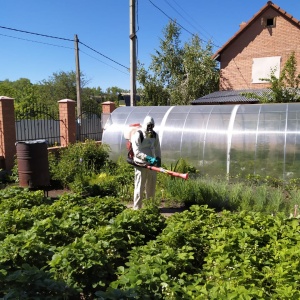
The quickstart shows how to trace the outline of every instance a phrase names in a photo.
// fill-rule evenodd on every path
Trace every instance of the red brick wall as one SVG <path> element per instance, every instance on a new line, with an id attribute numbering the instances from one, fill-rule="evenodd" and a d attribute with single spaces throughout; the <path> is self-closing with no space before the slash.
<path id="1" fill-rule="evenodd" d="M 3 156 L 5 160 L 5 169 L 10 170 L 13 168 L 16 151 L 16 145 L 15 147 L 16 139 L 15 123 L 14 104 L 14 99 L 4 96 L 0 96 L 0 156 Z"/>
<path id="2" fill-rule="evenodd" d="M 73 100 L 68 99 L 64 99 L 59 101 L 58 100 L 59 106 L 59 114 L 61 122 L 60 123 L 60 133 L 61 137 L 60 142 L 61 142 L 61 146 L 65 147 L 71 144 L 76 142 L 76 121 L 75 110 L 76 102 Z"/>
<path id="3" fill-rule="evenodd" d="M 276 10 L 270 8 L 261 15 L 232 42 L 221 54 L 220 68 L 221 68 L 220 90 L 258 89 L 268 87 L 268 83 L 252 83 L 252 64 L 253 58 L 257 58 L 275 56 L 281 56 L 281 61 L 280 72 L 294 50 L 297 61 L 297 74 L 300 73 L 300 28 L 291 23 L 288 19 L 279 14 Z M 272 18 L 276 16 L 276 26 L 271 28 L 265 28 L 261 23 L 261 18 Z"/>

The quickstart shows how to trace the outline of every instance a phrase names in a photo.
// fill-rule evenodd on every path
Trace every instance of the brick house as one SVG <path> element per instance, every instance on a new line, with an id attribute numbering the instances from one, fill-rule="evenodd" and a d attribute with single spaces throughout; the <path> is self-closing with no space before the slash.
<path id="1" fill-rule="evenodd" d="M 241 22 L 239 31 L 222 46 L 213 56 L 220 64 L 220 84 L 219 91 L 260 90 L 268 88 L 269 84 L 259 79 L 263 78 L 270 78 L 271 69 L 275 71 L 275 75 L 278 76 L 293 51 L 297 61 L 298 73 L 300 73 L 300 22 L 280 7 L 269 1 L 247 22 Z M 199 103 L 200 98 L 193 101 L 192 104 L 205 104 L 203 98 L 202 103 Z"/>

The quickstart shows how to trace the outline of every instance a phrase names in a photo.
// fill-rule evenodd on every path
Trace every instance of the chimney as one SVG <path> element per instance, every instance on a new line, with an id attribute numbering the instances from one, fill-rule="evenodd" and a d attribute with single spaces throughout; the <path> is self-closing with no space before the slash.
<path id="1" fill-rule="evenodd" d="M 240 29 L 242 29 L 248 24 L 246 22 L 242 22 L 239 26 L 240 26 Z"/>

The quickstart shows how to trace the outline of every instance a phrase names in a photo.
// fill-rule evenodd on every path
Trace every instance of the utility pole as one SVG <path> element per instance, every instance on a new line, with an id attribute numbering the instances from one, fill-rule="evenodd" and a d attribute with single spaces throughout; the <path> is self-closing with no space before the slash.
<path id="1" fill-rule="evenodd" d="M 135 6 L 136 8 L 135 1 L 137 0 L 129 0 L 130 2 L 130 54 L 130 105 L 132 106 L 136 106 L 136 70 L 137 66 L 136 61 L 136 11 Z"/>
<path id="2" fill-rule="evenodd" d="M 81 117 L 81 96 L 80 79 L 80 75 L 79 56 L 79 51 L 78 44 L 79 40 L 77 35 L 75 34 L 74 40 L 75 46 L 75 54 L 76 72 L 76 83 L 77 101 L 77 120 L 79 132 L 79 136 L 80 135 Z"/>

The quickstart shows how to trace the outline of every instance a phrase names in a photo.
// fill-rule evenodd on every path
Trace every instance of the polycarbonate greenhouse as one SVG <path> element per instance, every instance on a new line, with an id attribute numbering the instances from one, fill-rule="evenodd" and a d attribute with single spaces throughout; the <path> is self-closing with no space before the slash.
<path id="1" fill-rule="evenodd" d="M 232 176 L 254 174 L 279 178 L 286 180 L 294 178 L 300 178 L 300 104 L 294 103 L 287 104 L 263 104 L 172 106 L 119 107 L 113 112 L 105 125 L 102 142 L 109 145 L 111 149 L 110 159 L 117 160 L 120 155 L 126 157 L 127 153 L 124 135 L 124 129 L 134 123 L 142 123 L 146 115 L 152 116 L 156 123 L 155 128 L 160 138 L 162 153 L 162 163 L 168 166 L 174 165 L 179 158 L 183 158 L 190 164 L 198 169 L 202 175 L 228 175 Z"/>

